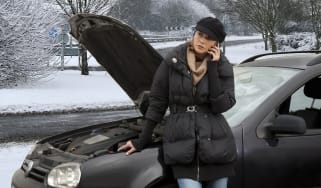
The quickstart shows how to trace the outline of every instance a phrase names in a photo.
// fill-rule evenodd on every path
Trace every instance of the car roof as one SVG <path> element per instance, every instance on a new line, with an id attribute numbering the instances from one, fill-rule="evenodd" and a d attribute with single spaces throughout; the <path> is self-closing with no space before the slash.
<path id="1" fill-rule="evenodd" d="M 290 52 L 270 53 L 257 55 L 249 58 L 243 61 L 239 66 L 243 66 L 266 67 L 275 67 L 286 68 L 301 69 L 303 70 L 308 68 L 317 64 L 321 64 L 321 51 L 296 51 L 294 52 Z"/>

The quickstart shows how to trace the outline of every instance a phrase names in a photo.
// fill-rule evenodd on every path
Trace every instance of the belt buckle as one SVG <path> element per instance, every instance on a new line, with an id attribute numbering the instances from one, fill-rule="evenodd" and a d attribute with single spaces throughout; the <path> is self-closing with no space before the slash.
<path id="1" fill-rule="evenodd" d="M 186 108 L 186 112 L 197 112 L 196 107 L 196 105 L 190 105 L 192 106 L 187 106 Z"/>

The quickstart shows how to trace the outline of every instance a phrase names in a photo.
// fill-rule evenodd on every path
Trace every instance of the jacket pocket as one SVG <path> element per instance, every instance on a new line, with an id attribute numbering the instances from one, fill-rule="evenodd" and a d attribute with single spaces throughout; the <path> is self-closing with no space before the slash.
<path id="1" fill-rule="evenodd" d="M 163 143 L 164 158 L 165 164 L 169 165 L 178 164 L 187 164 L 192 162 L 195 156 L 195 140 L 193 139 L 189 139 L 191 140 L 183 140 L 170 143 L 172 142 L 169 142 Z"/>
<path id="2" fill-rule="evenodd" d="M 227 136 L 219 139 L 213 139 L 209 138 L 205 139 L 201 139 L 199 143 L 199 157 L 201 162 L 208 164 L 213 164 L 217 163 L 218 164 L 229 163 L 235 161 L 237 156 L 236 147 L 235 143 L 233 138 Z"/>

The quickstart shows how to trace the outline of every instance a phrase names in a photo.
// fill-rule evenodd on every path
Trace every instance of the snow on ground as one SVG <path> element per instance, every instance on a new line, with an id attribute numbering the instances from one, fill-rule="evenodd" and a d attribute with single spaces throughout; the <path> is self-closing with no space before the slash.
<path id="1" fill-rule="evenodd" d="M 11 186 L 11 179 L 15 170 L 17 170 L 21 165 L 25 157 L 34 144 L 33 142 L 30 142 L 26 143 L 11 143 L 1 144 L 0 147 L 0 165 L 1 163 L 0 170 L 0 186 L 3 188 L 10 188 Z"/>
<path id="2" fill-rule="evenodd" d="M 276 39 L 278 43 L 278 50 L 281 51 L 286 51 L 305 50 L 303 51 L 311 50 L 315 47 L 316 43 L 315 33 L 305 32 L 303 33 L 294 33 L 286 35 L 278 35 Z"/>
<path id="3" fill-rule="evenodd" d="M 72 110 L 94 108 L 107 108 L 112 106 L 129 105 L 133 105 L 133 104 L 127 95 L 107 73 L 103 71 L 92 71 L 89 76 L 81 76 L 80 71 L 72 70 L 58 71 L 45 80 L 42 80 L 32 84 L 10 89 L 1 89 L 0 94 L 1 100 L 0 109 L 0 113 L 21 112 L 19 113 L 37 111 L 49 111 Z"/>
<path id="4" fill-rule="evenodd" d="M 264 43 L 262 42 L 258 42 L 260 43 L 252 43 L 243 45 L 239 45 L 226 47 L 226 55 L 229 60 L 232 64 L 238 64 L 244 60 L 252 56 L 259 54 L 266 53 L 270 53 L 270 51 L 265 51 L 264 48 Z"/>
<path id="5" fill-rule="evenodd" d="M 230 41 L 241 40 L 256 39 L 262 39 L 262 36 L 258 34 L 257 35 L 247 36 L 241 36 L 231 35 L 227 35 L 225 41 Z"/>
<path id="6" fill-rule="evenodd" d="M 80 75 L 80 71 L 72 70 L 66 70 L 64 71 L 58 71 L 45 80 L 41 80 L 31 85 L 27 85 L 9 89 L 0 89 L 0 96 L 1 100 L 0 107 L 0 114 L 33 112 L 54 111 L 71 111 L 75 110 L 106 109 L 116 106 L 133 105 L 133 103 L 127 95 L 120 87 L 110 76 L 107 72 L 101 71 L 91 71 L 89 76 L 84 76 Z M 263 42 L 236 46 L 226 47 L 226 55 L 232 63 L 238 63 L 250 56 L 265 52 L 263 48 Z M 68 61 L 65 66 L 75 66 L 75 62 L 79 59 L 75 57 Z M 89 61 L 89 66 L 94 66 L 98 64 L 92 56 Z"/>

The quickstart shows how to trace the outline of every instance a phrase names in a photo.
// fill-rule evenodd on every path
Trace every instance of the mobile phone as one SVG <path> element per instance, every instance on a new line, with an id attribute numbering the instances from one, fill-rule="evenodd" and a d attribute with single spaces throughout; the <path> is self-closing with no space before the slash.
<path id="1" fill-rule="evenodd" d="M 213 57 L 213 56 L 208 50 L 208 55 L 209 53 L 211 60 Z M 210 47 L 212 48 L 211 49 L 215 47 L 215 45 Z"/>
<path id="2" fill-rule="evenodd" d="M 213 59 L 213 56 L 210 52 L 209 54 L 209 50 L 208 53 L 210 57 L 210 59 Z"/>

